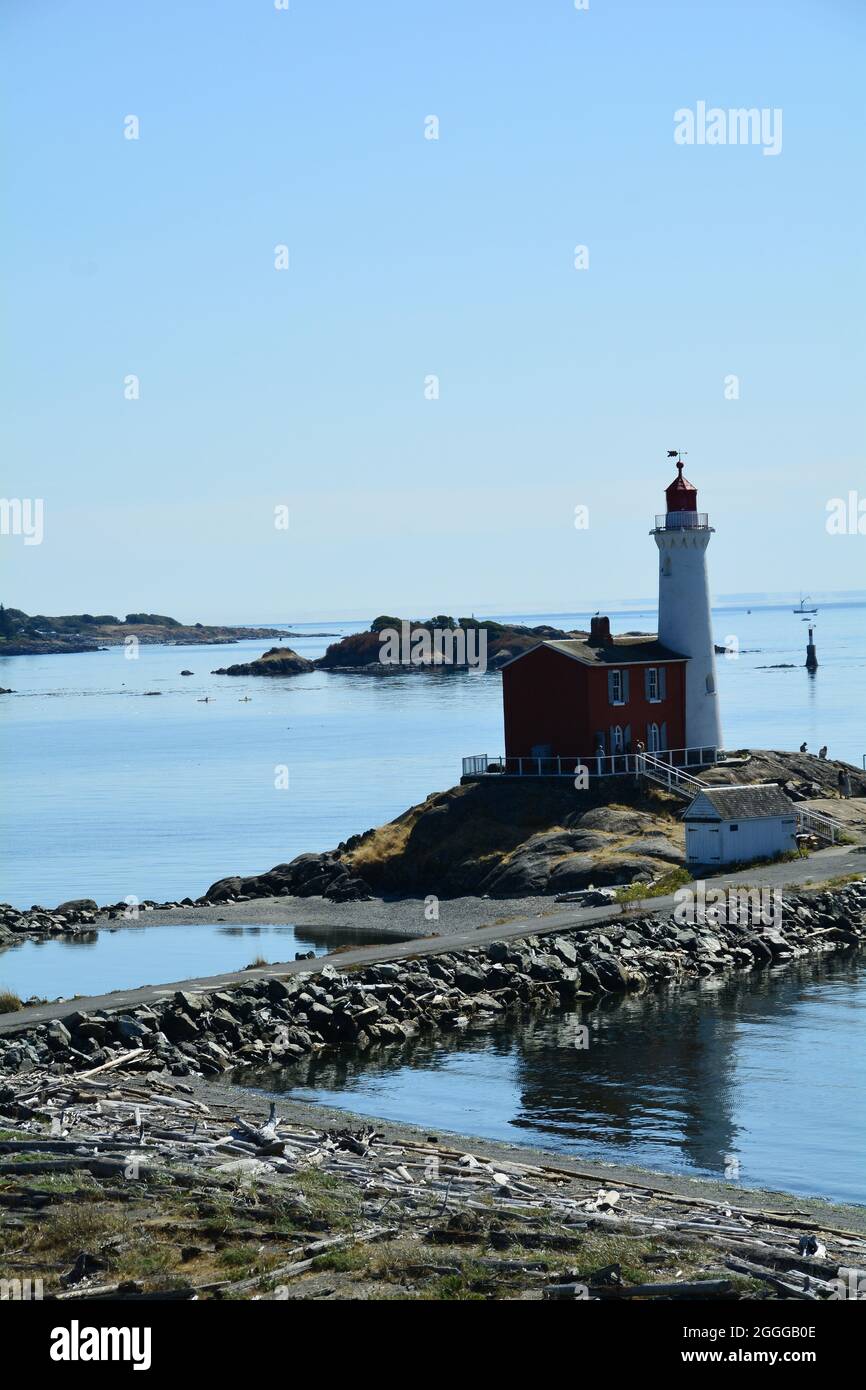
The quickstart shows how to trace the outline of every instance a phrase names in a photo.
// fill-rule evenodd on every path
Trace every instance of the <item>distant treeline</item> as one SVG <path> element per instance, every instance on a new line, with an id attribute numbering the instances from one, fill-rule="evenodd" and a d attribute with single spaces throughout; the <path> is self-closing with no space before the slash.
<path id="1" fill-rule="evenodd" d="M 6 607 L 0 603 L 0 637 L 11 638 L 76 634 L 89 627 L 114 627 L 124 625 L 155 625 L 169 627 L 179 627 L 183 625 L 177 620 L 168 616 L 143 612 L 128 614 L 122 619 L 112 614 L 92 614 L 86 613 L 54 616 L 42 615 L 29 615 L 21 610 Z"/>

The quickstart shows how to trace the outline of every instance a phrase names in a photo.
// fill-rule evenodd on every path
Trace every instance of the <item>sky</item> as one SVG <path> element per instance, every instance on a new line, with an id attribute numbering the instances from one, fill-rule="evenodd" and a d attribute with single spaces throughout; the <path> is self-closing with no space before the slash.
<path id="1" fill-rule="evenodd" d="M 713 593 L 848 590 L 866 587 L 864 424 L 864 7 L 856 0 L 728 0 L 718 3 L 575 0 L 288 0 L 131 0 L 6 0 L 3 9 L 6 212 L 4 223 L 3 497 L 42 503 L 42 541 L 30 545 L 11 520 L 0 537 L 3 602 L 31 613 L 161 611 L 188 621 L 296 621 L 317 617 L 578 611 L 655 594 L 658 556 L 649 532 L 673 472 L 666 450 L 679 448 L 716 532 L 708 554 Z M 766 109 L 774 143 L 677 143 L 674 133 L 698 107 Z M 845 534 L 827 533 L 828 503 L 844 498 L 850 520 Z"/>

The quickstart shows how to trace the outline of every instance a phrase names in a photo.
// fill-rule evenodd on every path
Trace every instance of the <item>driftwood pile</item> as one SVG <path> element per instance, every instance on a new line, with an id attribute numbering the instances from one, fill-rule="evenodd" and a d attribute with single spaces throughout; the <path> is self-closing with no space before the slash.
<path id="1" fill-rule="evenodd" d="M 762 1211 L 636 1184 L 599 1185 L 598 1175 L 481 1156 L 431 1140 L 390 1140 L 371 1127 L 327 1131 L 288 1123 L 277 1114 L 233 1116 L 220 1100 L 206 1104 L 189 1084 L 164 1075 L 128 1075 L 116 1063 L 98 1074 L 69 1076 L 33 1072 L 0 1089 L 0 1225 L 12 1225 L 16 1241 L 0 1259 L 4 1280 L 44 1275 L 46 1297 L 62 1300 L 176 1298 L 298 1298 L 323 1295 L 305 1280 L 320 1267 L 321 1257 L 347 1247 L 372 1246 L 379 1251 L 399 1242 L 403 1280 L 458 1277 L 470 1249 L 475 1288 L 485 1297 L 607 1300 L 731 1298 L 841 1299 L 866 1296 L 866 1235 L 821 1226 L 794 1213 Z M 36 1179 L 76 1174 L 98 1180 L 105 1202 L 127 1202 L 138 1211 L 156 1210 L 167 1191 L 205 1202 L 220 1194 L 248 1225 L 259 1222 L 252 1239 L 280 1241 L 278 1263 L 242 1279 L 117 1280 L 110 1277 L 112 1246 L 77 1252 L 65 1268 L 46 1271 L 32 1253 L 32 1239 L 53 1205 L 64 1200 L 63 1189 L 41 1189 Z M 305 1200 L 300 1179 L 315 1172 L 351 1189 L 356 1204 L 350 1228 L 332 1232 L 303 1228 Z M 593 1241 L 602 1236 L 642 1251 L 648 1276 L 640 1281 L 623 1277 L 620 1263 L 592 1263 Z M 268 1232 L 266 1198 L 296 1202 L 300 1234 Z M 702 1252 L 698 1270 L 686 1256 L 697 1248 Z"/>

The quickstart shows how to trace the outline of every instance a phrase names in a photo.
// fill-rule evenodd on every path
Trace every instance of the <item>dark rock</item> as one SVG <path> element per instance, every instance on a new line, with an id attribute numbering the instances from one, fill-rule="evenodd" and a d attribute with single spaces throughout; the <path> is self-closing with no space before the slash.
<path id="1" fill-rule="evenodd" d="M 127 1044 L 131 1044 L 141 1040 L 151 1032 L 150 1028 L 135 1017 L 122 1016 L 112 1020 L 112 1031 L 117 1038 Z"/>
<path id="2" fill-rule="evenodd" d="M 54 1047 L 59 1047 L 66 1048 L 70 1046 L 72 1039 L 70 1032 L 61 1020 L 51 1020 L 47 1027 L 47 1034 L 50 1044 Z"/>
<path id="3" fill-rule="evenodd" d="M 172 1042 L 191 1041 L 198 1037 L 198 1028 L 192 1018 L 187 1014 L 181 1011 L 166 1011 L 162 1021 L 162 1030 Z"/>

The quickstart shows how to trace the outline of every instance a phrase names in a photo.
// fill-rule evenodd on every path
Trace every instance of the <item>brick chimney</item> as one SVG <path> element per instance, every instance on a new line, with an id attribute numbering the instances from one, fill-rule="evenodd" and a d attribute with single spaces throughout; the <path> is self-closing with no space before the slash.
<path id="1" fill-rule="evenodd" d="M 608 617 L 596 616 L 591 618 L 591 627 L 590 634 L 586 644 L 600 647 L 607 645 L 611 642 L 610 621 Z"/>

